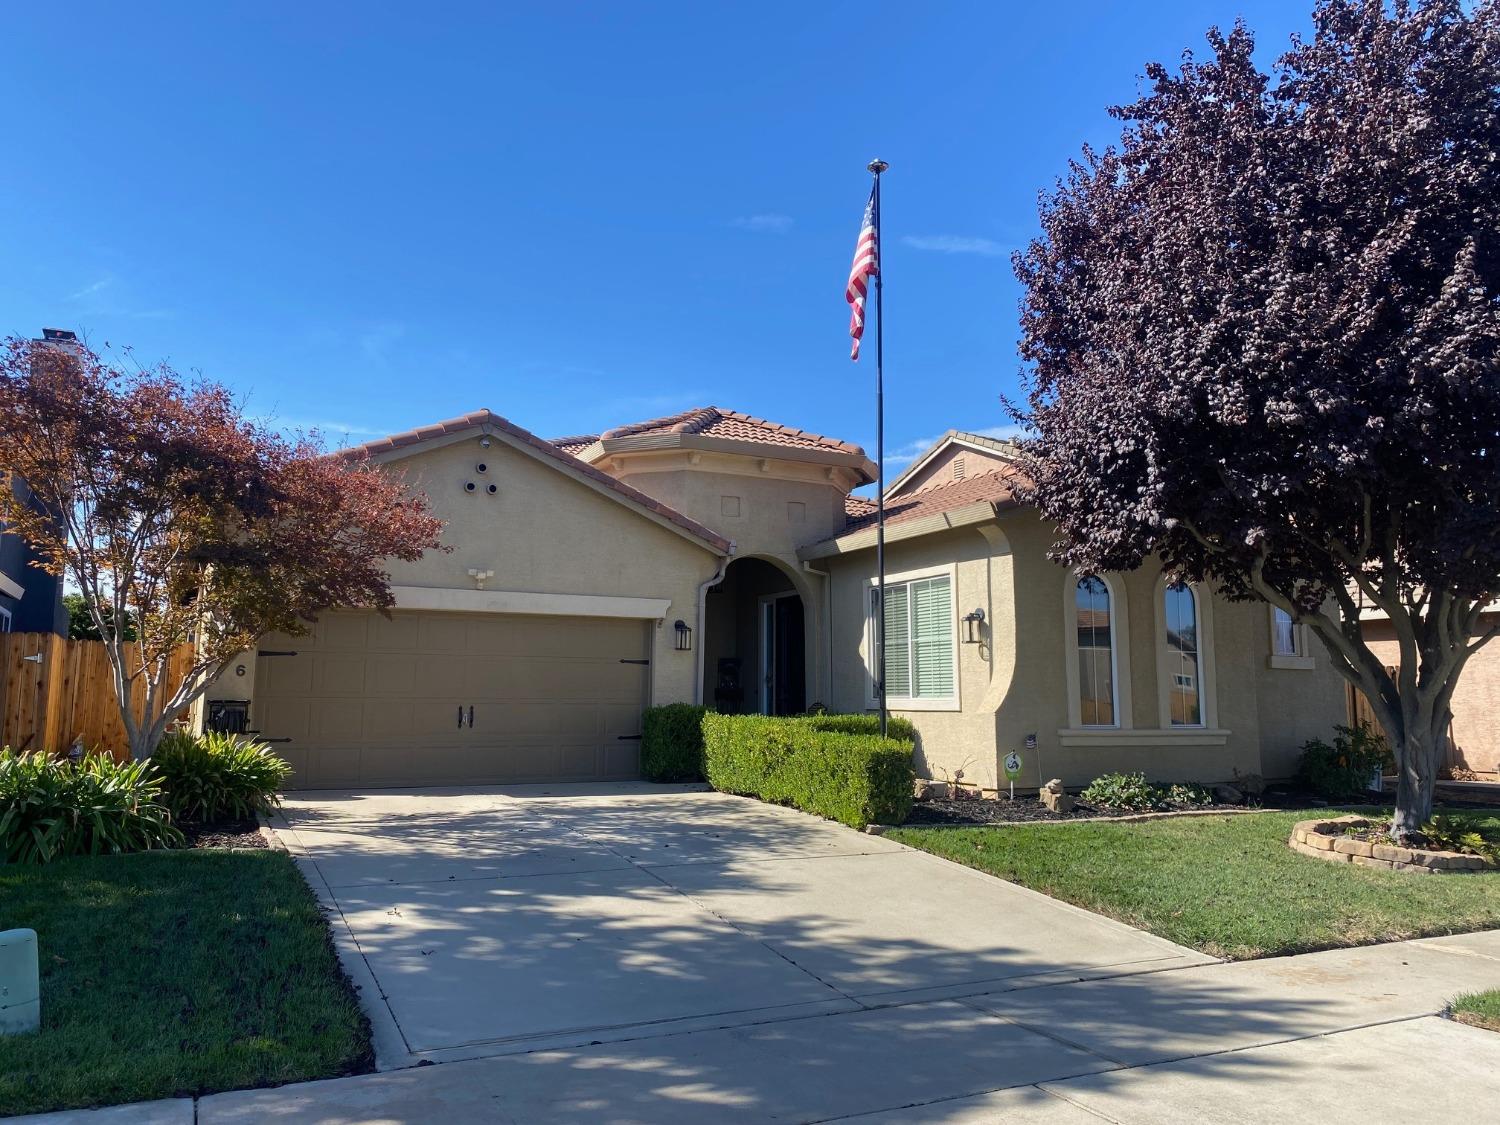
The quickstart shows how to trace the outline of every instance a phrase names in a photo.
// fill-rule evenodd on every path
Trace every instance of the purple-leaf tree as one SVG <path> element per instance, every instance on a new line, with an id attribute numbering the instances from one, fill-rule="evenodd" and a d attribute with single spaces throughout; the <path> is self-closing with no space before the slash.
<path id="1" fill-rule="evenodd" d="M 1455 684 L 1468 658 L 1494 634 L 1481 617 L 1500 594 L 1500 13 L 1494 0 L 1382 4 L 1380 0 L 1320 0 L 1311 40 L 1296 39 L 1268 73 L 1257 67 L 1246 28 L 1208 34 L 1213 57 L 1147 67 L 1148 92 L 1112 114 L 1125 124 L 1118 148 L 1086 152 L 1042 201 L 1042 235 L 1014 260 L 1023 287 L 1021 351 L 1030 368 L 1025 450 L 1037 506 L 1060 527 L 1058 560 L 1090 569 L 1130 569 L 1157 555 L 1173 573 L 1217 584 L 1230 599 L 1261 599 L 1286 611 L 1320 638 L 1334 666 L 1370 699 L 1395 755 L 1399 779 L 1393 832 L 1405 837 L 1429 819 Z M 1391 676 L 1361 637 L 1361 612 L 1384 613 L 1399 640 L 1400 670 Z"/>

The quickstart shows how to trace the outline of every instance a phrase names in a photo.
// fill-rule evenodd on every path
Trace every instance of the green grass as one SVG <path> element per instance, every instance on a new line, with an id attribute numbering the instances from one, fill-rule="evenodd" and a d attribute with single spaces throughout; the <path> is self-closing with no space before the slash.
<path id="1" fill-rule="evenodd" d="M 39 932 L 43 1029 L 37 1034 L 0 1038 L 0 1116 L 168 1097 L 334 1076 L 371 1069 L 368 1025 L 336 960 L 325 921 L 310 890 L 285 852 L 231 852 L 206 849 L 71 859 L 36 867 L 0 867 L 0 928 L 27 927 Z"/>
<path id="2" fill-rule="evenodd" d="M 1181 818 L 1124 824 L 1059 824 L 972 829 L 907 827 L 892 830 L 891 838 L 1147 930 L 1168 939 L 1224 958 L 1242 959 L 1500 927 L 1500 872 L 1441 876 L 1420 876 L 1333 863 L 1297 854 L 1286 845 L 1293 824 L 1314 814 L 1304 811 Z M 1318 810 L 1318 815 L 1334 816 L 1345 810 Z M 1485 817 L 1500 828 L 1500 814 Z"/>
<path id="3" fill-rule="evenodd" d="M 1500 990 L 1489 991 L 1462 995 L 1452 1003 L 1452 1015 L 1455 1020 L 1500 1033 Z"/>

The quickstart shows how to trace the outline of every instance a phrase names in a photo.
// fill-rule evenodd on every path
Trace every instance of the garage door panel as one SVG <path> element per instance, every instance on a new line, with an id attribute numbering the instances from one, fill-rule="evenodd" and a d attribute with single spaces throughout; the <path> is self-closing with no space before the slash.
<path id="1" fill-rule="evenodd" d="M 299 653 L 294 657 L 262 657 L 258 665 L 254 723 L 266 737 L 292 740 L 275 744 L 294 765 L 294 785 L 310 787 L 604 779 L 638 776 L 638 742 L 620 738 L 638 734 L 650 676 L 644 660 L 651 638 L 643 621 L 397 612 L 389 621 L 373 613 L 329 613 L 308 637 L 276 643 Z M 460 708 L 474 707 L 473 726 L 458 724 Z"/>
<path id="2" fill-rule="evenodd" d="M 379 614 L 371 615 L 368 627 L 368 649 L 373 652 L 413 652 L 419 648 L 420 634 L 418 615 L 394 613 L 389 619 Z"/>
<path id="3" fill-rule="evenodd" d="M 362 652 L 368 650 L 370 642 L 370 615 L 360 614 L 328 613 L 321 617 L 315 628 L 314 639 L 319 648 L 329 651 L 349 651 Z"/>

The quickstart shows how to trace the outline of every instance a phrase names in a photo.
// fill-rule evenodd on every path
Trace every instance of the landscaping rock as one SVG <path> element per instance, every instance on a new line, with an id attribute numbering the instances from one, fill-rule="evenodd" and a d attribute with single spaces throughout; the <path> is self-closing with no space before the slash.
<path id="1" fill-rule="evenodd" d="M 1238 805 L 1244 803 L 1245 795 L 1241 790 L 1232 785 L 1226 784 L 1220 784 L 1212 787 L 1212 791 L 1216 801 L 1222 804 Z"/>
<path id="2" fill-rule="evenodd" d="M 1074 808 L 1075 804 L 1074 798 L 1068 795 L 1061 780 L 1054 778 L 1039 790 L 1039 796 L 1043 804 L 1051 811 L 1057 813 L 1068 813 Z"/>

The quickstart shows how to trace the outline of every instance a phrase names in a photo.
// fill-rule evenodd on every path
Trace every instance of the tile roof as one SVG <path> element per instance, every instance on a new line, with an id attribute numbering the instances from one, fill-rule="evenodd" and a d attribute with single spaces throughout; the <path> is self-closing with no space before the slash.
<path id="1" fill-rule="evenodd" d="M 347 457 L 377 456 L 432 439 L 487 426 L 502 432 L 558 462 L 561 468 L 587 477 L 634 503 L 662 517 L 723 554 L 732 548 L 731 541 L 673 508 L 573 456 L 555 444 L 539 437 L 486 409 L 339 451 L 337 455 Z"/>
<path id="2" fill-rule="evenodd" d="M 551 443 L 571 455 L 575 455 L 583 449 L 597 442 L 599 435 L 577 435 L 565 437 L 549 439 Z"/>
<path id="3" fill-rule="evenodd" d="M 885 508 L 887 526 L 922 517 L 934 515 L 978 502 L 1009 503 L 1015 500 L 1015 487 L 1024 479 L 1016 468 L 1008 466 L 957 481 L 930 487 L 911 494 L 887 498 Z M 877 516 L 874 503 L 870 503 L 867 511 L 857 515 L 846 507 L 851 517 L 841 536 L 875 526 Z"/>
<path id="4" fill-rule="evenodd" d="M 735 411 L 709 406 L 610 429 L 597 436 L 606 439 L 645 435 L 674 433 L 693 434 L 742 441 L 801 448 L 832 450 L 864 456 L 863 448 L 854 444 L 808 432 Z M 583 441 L 582 437 L 564 440 Z"/>
<path id="5" fill-rule="evenodd" d="M 875 501 L 847 494 L 844 499 L 844 507 L 846 515 L 851 521 L 867 515 L 874 515 L 878 509 Z"/>

